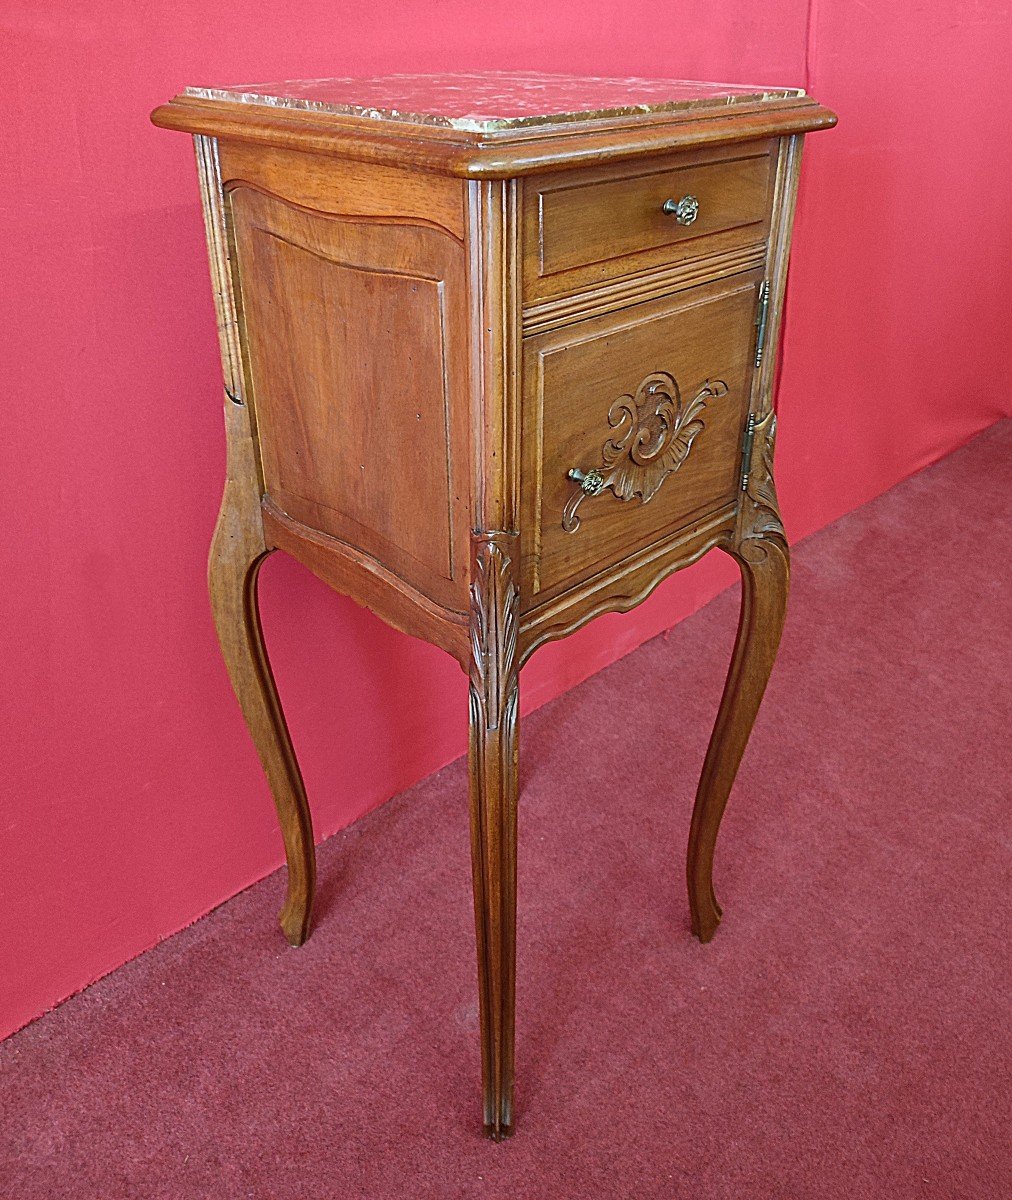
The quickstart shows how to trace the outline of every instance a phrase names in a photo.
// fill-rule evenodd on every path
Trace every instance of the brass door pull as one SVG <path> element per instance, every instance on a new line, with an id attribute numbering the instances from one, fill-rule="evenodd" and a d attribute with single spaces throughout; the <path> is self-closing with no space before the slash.
<path id="1" fill-rule="evenodd" d="M 599 494 L 606 487 L 606 482 L 600 471 L 593 469 L 586 473 L 576 467 L 568 471 L 568 478 L 579 483 L 584 493 L 591 496 Z"/>

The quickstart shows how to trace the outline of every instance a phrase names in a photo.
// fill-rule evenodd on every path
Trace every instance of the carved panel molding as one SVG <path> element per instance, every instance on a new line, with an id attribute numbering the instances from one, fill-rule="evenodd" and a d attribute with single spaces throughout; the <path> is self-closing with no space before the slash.
<path id="1" fill-rule="evenodd" d="M 703 414 L 708 400 L 725 395 L 729 389 L 722 380 L 708 380 L 688 404 L 683 404 L 678 383 L 668 372 L 653 372 L 643 379 L 634 394 L 624 394 L 614 401 L 608 411 L 608 423 L 616 432 L 602 447 L 602 467 L 585 472 L 574 468 L 568 475 L 581 485 L 563 509 L 562 526 L 567 533 L 575 532 L 580 526 L 577 510 L 585 496 L 595 496 L 610 488 L 617 498 L 627 501 L 639 495 L 645 505 L 654 497 L 667 476 L 677 471 L 687 459 L 695 439 L 704 429 Z"/>

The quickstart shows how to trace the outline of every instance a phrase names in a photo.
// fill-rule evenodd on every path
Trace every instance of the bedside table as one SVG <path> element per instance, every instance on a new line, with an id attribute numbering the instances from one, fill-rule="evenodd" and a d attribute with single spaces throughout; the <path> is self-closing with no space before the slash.
<path id="1" fill-rule="evenodd" d="M 507 74 L 312 80 L 223 89 L 189 89 L 153 114 L 154 124 L 194 134 L 224 369 L 228 473 L 208 567 L 211 601 L 223 656 L 276 802 L 287 855 L 289 892 L 279 920 L 290 943 L 301 944 L 309 931 L 316 871 L 310 810 L 266 654 L 257 611 L 257 573 L 266 555 L 279 548 L 394 626 L 445 648 L 469 675 L 471 840 L 478 958 L 485 1130 L 497 1140 L 513 1129 L 518 674 L 533 650 L 605 612 L 630 610 L 666 577 L 716 547 L 737 559 L 743 581 L 741 617 L 732 661 L 695 801 L 687 852 L 692 930 L 705 943 L 721 919 L 710 876 L 718 827 L 778 649 L 788 585 L 788 553 L 772 473 L 776 421 L 771 393 L 803 134 L 834 125 L 836 117 L 798 91 L 681 82 Z"/>

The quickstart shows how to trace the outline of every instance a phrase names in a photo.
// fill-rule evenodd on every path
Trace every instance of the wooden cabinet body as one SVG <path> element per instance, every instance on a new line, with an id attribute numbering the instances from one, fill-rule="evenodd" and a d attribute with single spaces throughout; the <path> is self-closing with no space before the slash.
<path id="1" fill-rule="evenodd" d="M 154 113 L 156 123 L 195 135 L 225 375 L 229 473 L 208 572 L 216 623 L 232 681 L 270 780 L 285 838 L 290 884 L 281 926 L 296 945 L 308 935 L 315 875 L 311 818 L 260 634 L 255 577 L 265 555 L 278 547 L 397 627 L 446 648 L 469 674 L 471 815 L 486 1131 L 498 1139 L 512 1129 L 518 673 L 523 662 L 544 641 L 567 634 L 600 613 L 633 607 L 669 574 L 715 546 L 735 556 L 743 573 L 742 617 L 731 669 L 697 795 L 689 846 L 688 878 L 693 930 L 708 941 L 721 917 L 710 882 L 717 828 L 775 656 L 783 619 L 788 559 L 771 470 L 775 427 L 771 391 L 802 137 L 836 119 L 802 94 L 686 84 L 498 76 L 451 80 L 330 81 L 230 91 L 192 90 Z"/>

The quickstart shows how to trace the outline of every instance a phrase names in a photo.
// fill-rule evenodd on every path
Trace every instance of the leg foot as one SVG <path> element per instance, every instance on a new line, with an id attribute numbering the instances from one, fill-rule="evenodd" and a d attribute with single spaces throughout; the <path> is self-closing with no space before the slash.
<path id="1" fill-rule="evenodd" d="M 267 776 L 280 823 L 288 867 L 288 895 L 278 918 L 285 936 L 292 945 L 301 945 L 309 935 L 315 882 L 315 854 L 311 817 L 302 779 L 265 649 L 257 603 L 257 578 L 268 551 L 263 535 L 253 447 L 246 408 L 226 399 L 225 406 L 228 458 L 226 487 L 209 557 L 208 576 L 212 610 L 222 654 L 237 698 Z"/>
<path id="2" fill-rule="evenodd" d="M 713 857 L 721 819 L 773 666 L 782 633 L 789 579 L 789 552 L 785 541 L 779 536 L 746 539 L 733 554 L 741 568 L 742 584 L 741 610 L 736 642 L 714 730 L 711 736 L 697 792 L 689 836 L 687 872 L 692 932 L 704 943 L 711 940 L 723 915 L 712 885 Z"/>
<path id="3" fill-rule="evenodd" d="M 492 532 L 473 537 L 471 636 L 469 774 L 473 883 L 478 962 L 485 1134 L 498 1142 L 511 1134 L 513 1119 L 518 726 L 518 679 L 516 645 L 519 610 L 517 536 Z"/>

